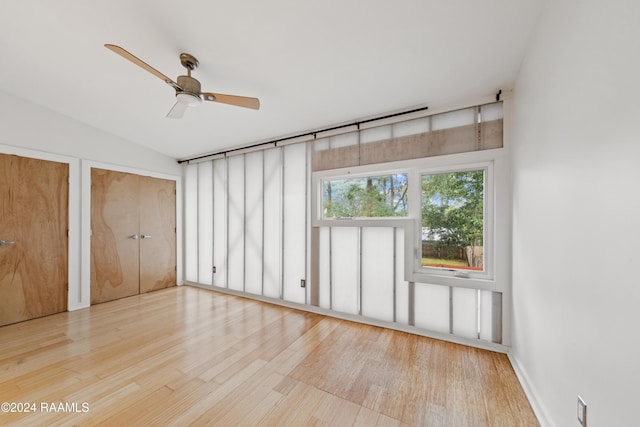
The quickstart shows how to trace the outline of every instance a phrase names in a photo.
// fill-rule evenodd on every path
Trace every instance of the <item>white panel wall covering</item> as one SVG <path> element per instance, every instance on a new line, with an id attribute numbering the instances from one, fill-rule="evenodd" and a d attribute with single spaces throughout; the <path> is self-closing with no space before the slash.
<path id="1" fill-rule="evenodd" d="M 361 303 L 363 316 L 369 317 L 391 322 L 393 321 L 394 273 L 394 229 L 390 227 L 363 227 L 361 231 L 362 253 L 361 264 L 362 286 Z"/>
<path id="2" fill-rule="evenodd" d="M 395 233 L 396 239 L 396 303 L 396 322 L 407 325 L 409 316 L 408 315 L 408 283 L 404 279 L 404 230 L 401 228 L 397 228 Z"/>
<path id="3" fill-rule="evenodd" d="M 355 227 L 332 227 L 332 243 L 331 247 L 332 255 L 332 267 L 331 271 L 332 289 L 332 309 L 338 311 L 347 313 L 358 314 L 359 276 L 359 229 Z"/>
<path id="4" fill-rule="evenodd" d="M 213 285 L 221 287 L 227 287 L 227 277 L 226 273 L 227 263 L 227 193 L 226 189 L 227 177 L 226 159 L 217 159 L 213 161 L 213 264 L 216 268 L 216 272 L 213 276 Z"/>
<path id="5" fill-rule="evenodd" d="M 319 304 L 320 308 L 331 309 L 331 291 L 330 287 L 331 265 L 330 253 L 331 227 L 320 227 L 319 234 L 319 283 L 316 285 L 319 286 Z"/>
<path id="6" fill-rule="evenodd" d="M 202 284 L 212 285 L 213 249 L 213 166 L 212 162 L 203 162 L 197 164 L 198 168 L 198 266 L 198 282 Z"/>
<path id="7" fill-rule="evenodd" d="M 244 267 L 245 247 L 244 243 L 245 211 L 245 198 L 244 183 L 245 179 L 244 156 L 240 155 L 238 156 L 228 157 L 228 269 L 227 273 L 228 277 L 228 288 L 241 291 L 244 289 Z"/>
<path id="8" fill-rule="evenodd" d="M 245 291 L 254 294 L 262 295 L 263 261 L 262 262 L 263 248 L 263 152 L 253 152 L 245 155 L 245 198 L 246 202 L 245 215 Z"/>
<path id="9" fill-rule="evenodd" d="M 306 290 L 300 286 L 301 279 L 306 279 L 306 181 L 306 170 L 307 164 L 306 143 L 288 145 L 284 147 L 284 209 L 283 214 L 284 218 L 283 249 L 283 298 L 288 301 L 300 303 L 306 303 Z"/>
<path id="10" fill-rule="evenodd" d="M 480 338 L 488 341 L 492 341 L 493 337 L 492 331 L 493 297 L 493 292 L 489 291 L 480 291 Z"/>
<path id="11" fill-rule="evenodd" d="M 197 163 L 193 165 L 187 165 L 185 170 L 184 197 L 185 202 L 184 209 L 184 217 L 185 227 L 184 232 L 185 240 L 184 255 L 185 281 L 198 282 L 198 229 L 198 168 Z"/>
<path id="12" fill-rule="evenodd" d="M 308 280 L 307 262 L 310 231 L 308 205 L 308 143 L 300 143 L 185 166 L 185 280 L 303 304 L 308 304 L 309 288 L 301 288 L 301 280 Z M 410 284 L 404 280 L 404 228 L 391 221 L 362 227 L 355 221 L 351 223 L 319 227 L 318 272 L 318 287 L 318 307 L 409 326 L 410 312 L 414 312 L 412 324 L 419 328 L 475 339 L 493 340 L 493 303 L 492 292 L 419 283 L 414 283 L 415 293 L 410 299 Z M 428 129 L 428 119 L 419 119 L 400 125 L 392 125 L 395 132 L 408 135 Z M 471 120 L 470 110 L 445 116 L 435 124 L 443 128 Z M 377 132 L 387 134 L 392 128 L 388 126 L 370 132 L 370 137 L 375 140 Z"/>
<path id="13" fill-rule="evenodd" d="M 281 217 L 282 203 L 281 195 L 282 187 L 282 168 L 281 164 L 282 148 L 264 150 L 264 263 L 263 267 L 264 271 L 264 290 L 263 295 L 268 297 L 279 298 L 281 293 L 282 235 L 282 221 Z"/>
<path id="14" fill-rule="evenodd" d="M 415 326 L 425 329 L 438 332 L 446 333 L 450 333 L 449 310 L 449 287 L 445 286 L 417 283 L 415 285 Z"/>
<path id="15" fill-rule="evenodd" d="M 453 333 L 456 335 L 469 338 L 477 338 L 477 316 L 478 290 L 462 288 L 453 288 Z"/>

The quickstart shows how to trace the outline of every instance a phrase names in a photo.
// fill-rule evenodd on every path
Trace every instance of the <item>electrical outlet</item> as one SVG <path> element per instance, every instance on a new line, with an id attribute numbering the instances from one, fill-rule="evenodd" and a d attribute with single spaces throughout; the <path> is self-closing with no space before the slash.
<path id="1" fill-rule="evenodd" d="M 306 288 L 306 281 L 305 279 L 301 279 L 300 284 L 301 288 Z"/>
<path id="2" fill-rule="evenodd" d="M 587 406 L 583 399 L 578 395 L 577 400 L 577 417 L 579 422 L 582 427 L 586 427 L 587 425 Z"/>
<path id="3" fill-rule="evenodd" d="M 216 272 L 216 268 L 214 265 L 212 268 L 212 273 L 215 274 Z"/>

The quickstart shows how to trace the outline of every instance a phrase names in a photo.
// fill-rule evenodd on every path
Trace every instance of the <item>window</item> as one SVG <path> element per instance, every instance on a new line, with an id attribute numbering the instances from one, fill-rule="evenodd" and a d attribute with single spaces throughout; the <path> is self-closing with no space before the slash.
<path id="1" fill-rule="evenodd" d="M 484 290 L 496 292 L 508 289 L 510 242 L 510 220 L 509 155 L 503 148 L 503 104 L 499 102 L 436 113 L 403 121 L 381 123 L 374 126 L 366 125 L 338 141 L 335 135 L 314 141 L 311 207 L 311 227 L 390 227 L 403 229 L 402 274 L 406 282 Z"/>
<path id="2" fill-rule="evenodd" d="M 342 218 L 406 217 L 408 213 L 407 195 L 408 185 L 408 177 L 406 172 L 386 175 L 376 176 L 368 176 L 352 178 L 323 180 L 322 189 L 323 195 L 322 200 L 323 206 L 322 215 L 323 219 Z"/>
<path id="3" fill-rule="evenodd" d="M 485 169 L 469 170 L 421 175 L 421 267 L 446 271 L 484 272 L 485 192 Z"/>

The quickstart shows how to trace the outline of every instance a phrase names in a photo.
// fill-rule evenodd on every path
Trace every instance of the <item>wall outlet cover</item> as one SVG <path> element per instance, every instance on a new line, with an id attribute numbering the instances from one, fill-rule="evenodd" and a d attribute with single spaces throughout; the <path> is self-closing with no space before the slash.
<path id="1" fill-rule="evenodd" d="M 587 406 L 583 399 L 579 396 L 577 398 L 577 417 L 582 427 L 586 427 L 587 425 Z"/>

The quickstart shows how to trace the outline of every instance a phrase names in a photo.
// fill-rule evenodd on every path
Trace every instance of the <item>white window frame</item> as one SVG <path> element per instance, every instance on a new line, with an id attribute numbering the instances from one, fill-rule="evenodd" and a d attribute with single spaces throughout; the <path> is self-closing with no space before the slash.
<path id="1" fill-rule="evenodd" d="M 408 282 L 432 284 L 503 292 L 509 289 L 510 257 L 511 246 L 510 195 L 508 160 L 505 149 L 487 150 L 387 163 L 313 172 L 311 190 L 311 222 L 313 227 L 358 226 L 367 226 L 372 223 L 380 226 L 403 227 L 405 232 L 405 244 L 404 277 Z M 421 179 L 423 174 L 469 170 L 486 168 L 485 184 L 484 271 L 464 274 L 435 268 L 429 269 L 421 266 Z M 408 173 L 408 216 L 404 217 L 322 219 L 322 191 L 323 180 L 354 177 L 387 175 L 393 173 Z"/>
<path id="2" fill-rule="evenodd" d="M 414 261 L 411 267 L 413 281 L 440 284 L 438 278 L 450 278 L 461 279 L 465 281 L 493 281 L 494 263 L 494 200 L 494 168 L 493 161 L 488 160 L 480 162 L 445 165 L 441 165 L 419 168 L 413 172 L 417 175 L 413 182 L 417 182 L 419 195 L 415 195 L 409 202 L 410 209 L 417 204 L 417 210 L 413 212 L 416 219 L 413 232 L 416 243 L 411 251 Z M 484 183 L 483 222 L 483 249 L 484 257 L 483 262 L 484 266 L 483 271 L 472 271 L 461 269 L 447 269 L 422 266 L 422 211 L 422 176 L 427 175 L 456 172 L 474 171 L 477 170 L 485 170 Z"/>
<path id="3" fill-rule="evenodd" d="M 335 225 L 336 221 L 351 221 L 376 220 L 374 221 L 406 219 L 410 217 L 410 208 L 407 209 L 407 215 L 401 216 L 379 217 L 349 217 L 341 218 L 337 217 L 323 218 L 324 206 L 324 182 L 372 177 L 379 177 L 391 175 L 407 175 L 407 185 L 410 186 L 410 169 L 393 169 L 389 168 L 381 169 L 375 169 L 368 171 L 369 167 L 359 167 L 355 171 L 354 168 L 348 168 L 346 174 L 336 175 L 336 170 L 318 172 L 314 173 L 315 182 L 312 180 L 314 189 L 318 192 L 318 200 L 314 197 L 318 211 L 314 210 L 316 219 L 323 223 L 327 221 L 331 223 L 325 225 Z M 407 204 L 410 205 L 409 199 L 410 195 L 409 190 L 407 193 Z M 380 167 L 382 165 L 372 165 Z"/>

